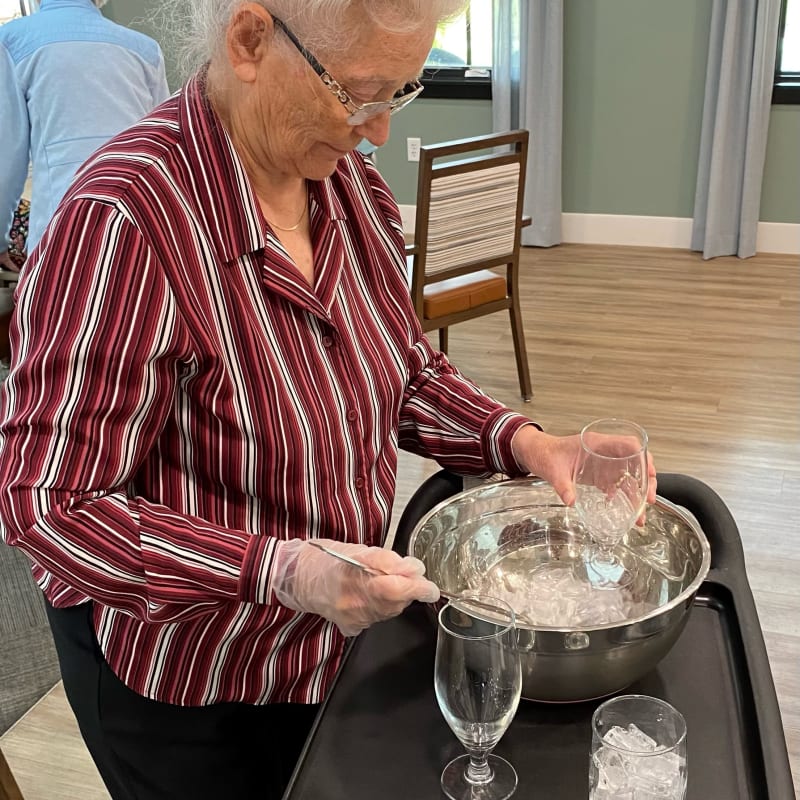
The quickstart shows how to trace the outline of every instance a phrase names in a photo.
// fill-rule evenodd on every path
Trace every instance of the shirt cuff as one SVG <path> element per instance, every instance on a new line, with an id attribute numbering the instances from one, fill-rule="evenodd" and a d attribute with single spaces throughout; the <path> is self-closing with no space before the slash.
<path id="1" fill-rule="evenodd" d="M 487 464 L 491 466 L 495 472 L 500 472 L 513 477 L 527 475 L 528 471 L 521 468 L 514 457 L 511 444 L 514 436 L 524 425 L 531 425 L 539 430 L 543 430 L 539 424 L 520 414 L 507 410 L 501 410 L 491 414 L 486 423 L 481 437 L 484 457 Z"/>
<path id="2" fill-rule="evenodd" d="M 262 604 L 268 604 L 272 602 L 270 587 L 273 561 L 277 548 L 278 540 L 270 536 L 253 536 L 246 549 L 242 563 L 238 598 L 244 602 Z"/>

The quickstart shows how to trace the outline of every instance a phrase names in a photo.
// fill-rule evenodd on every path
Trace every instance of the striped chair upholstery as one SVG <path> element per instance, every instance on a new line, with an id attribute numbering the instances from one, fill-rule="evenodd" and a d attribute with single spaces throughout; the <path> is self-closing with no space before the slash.
<path id="1" fill-rule="evenodd" d="M 520 177 L 520 163 L 509 163 L 431 179 L 427 239 L 426 276 L 433 276 L 452 268 L 493 257 L 504 257 L 513 252 L 515 243 L 517 196 Z"/>

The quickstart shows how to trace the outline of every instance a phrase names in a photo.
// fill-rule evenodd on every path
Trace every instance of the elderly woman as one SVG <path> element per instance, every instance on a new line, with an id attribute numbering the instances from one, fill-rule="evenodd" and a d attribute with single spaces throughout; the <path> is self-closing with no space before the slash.
<path id="1" fill-rule="evenodd" d="M 115 800 L 280 798 L 313 718 L 341 660 L 345 637 L 401 612 L 409 602 L 438 599 L 419 562 L 381 548 L 393 504 L 398 445 L 466 474 L 534 472 L 548 479 L 569 503 L 577 437 L 553 437 L 477 390 L 422 335 L 408 296 L 398 208 L 371 162 L 353 150 L 362 138 L 381 146 L 389 135 L 389 117 L 419 94 L 417 80 L 440 19 L 459 11 L 459 0 L 206 0 L 192 4 L 210 45 L 208 62 L 172 100 L 98 151 L 69 191 L 23 275 L 12 332 L 13 358 L 3 404 L 0 507 L 6 541 L 25 550 L 46 598 L 66 690 L 90 751 Z M 313 538 L 390 574 L 371 578 L 307 544 Z"/>

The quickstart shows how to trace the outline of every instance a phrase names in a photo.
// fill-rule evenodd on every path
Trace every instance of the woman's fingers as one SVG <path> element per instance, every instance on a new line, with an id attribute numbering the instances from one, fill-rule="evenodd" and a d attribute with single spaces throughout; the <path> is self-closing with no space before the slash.
<path id="1" fill-rule="evenodd" d="M 421 577 L 410 578 L 402 575 L 374 576 L 370 582 L 370 593 L 378 599 L 386 603 L 402 604 L 401 610 L 412 601 L 416 600 L 428 603 L 439 601 L 440 593 L 438 588 L 433 582 Z"/>
<path id="2" fill-rule="evenodd" d="M 403 575 L 413 577 L 424 575 L 425 567 L 422 561 L 413 557 L 403 557 L 394 551 L 378 547 L 371 547 L 357 555 L 358 560 L 370 567 L 389 574 Z"/>

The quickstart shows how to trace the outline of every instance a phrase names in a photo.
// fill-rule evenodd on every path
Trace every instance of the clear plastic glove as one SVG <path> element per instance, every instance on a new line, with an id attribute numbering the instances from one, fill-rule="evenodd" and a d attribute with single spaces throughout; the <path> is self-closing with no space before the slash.
<path id="1" fill-rule="evenodd" d="M 412 557 L 402 557 L 390 550 L 323 539 L 317 541 L 327 547 L 357 560 L 365 565 L 390 574 L 373 576 L 338 560 L 301 540 L 297 539 L 279 543 L 273 563 L 271 589 L 281 604 L 294 610 L 317 614 L 334 623 L 345 636 L 353 636 L 374 623 L 400 614 L 413 600 L 436 602 L 440 594 L 437 586 L 423 577 L 425 568 L 421 561 Z"/>

